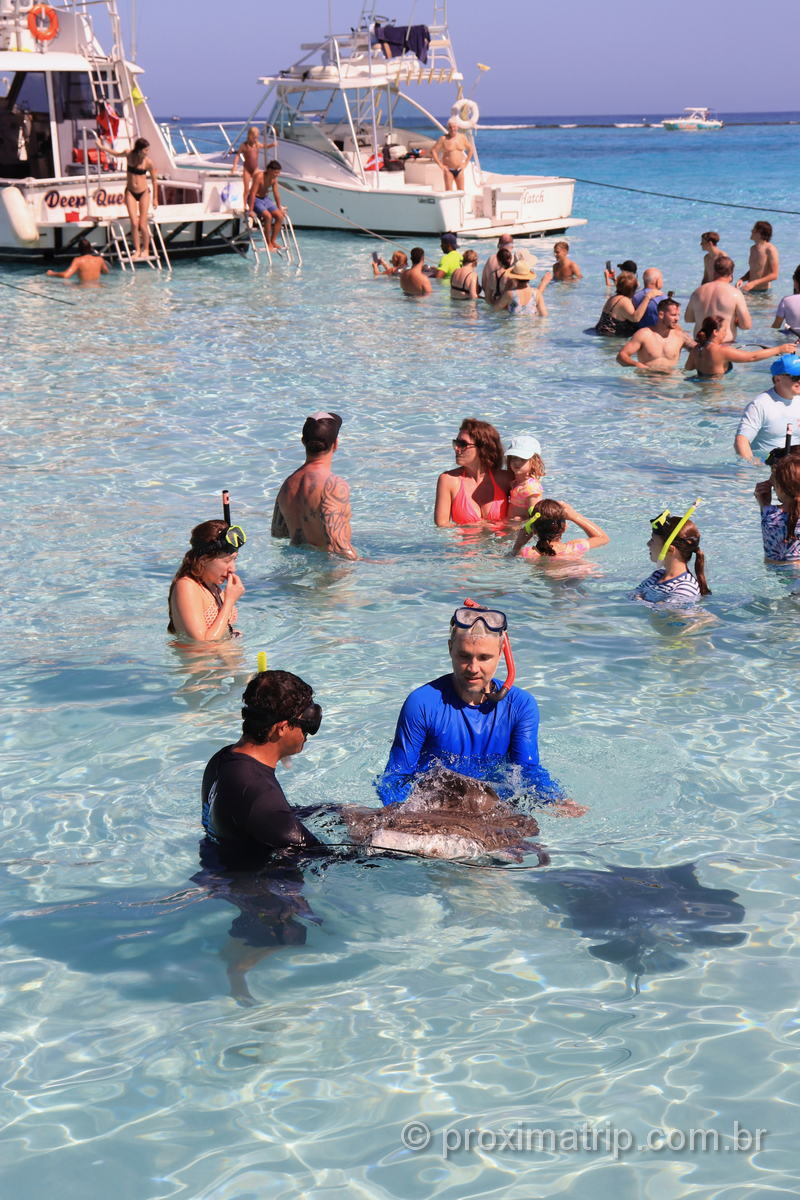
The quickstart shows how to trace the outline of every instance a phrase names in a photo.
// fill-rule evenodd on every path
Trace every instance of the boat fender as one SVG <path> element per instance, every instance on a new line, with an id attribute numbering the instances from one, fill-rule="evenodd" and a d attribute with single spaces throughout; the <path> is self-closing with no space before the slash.
<path id="1" fill-rule="evenodd" d="M 58 16 L 54 8 L 48 5 L 39 3 L 35 5 L 28 13 L 27 22 L 29 31 L 35 40 L 44 43 L 52 41 L 59 33 L 59 21 Z"/>
<path id="2" fill-rule="evenodd" d="M 477 127 L 480 115 L 478 106 L 475 101 L 467 99 L 462 99 L 453 104 L 451 111 L 451 116 L 458 127 L 463 130 L 472 129 Z"/>
<path id="3" fill-rule="evenodd" d="M 20 189 L 14 186 L 8 186 L 2 189 L 2 202 L 15 240 L 21 244 L 29 244 L 38 242 L 40 235 L 32 213 Z"/>

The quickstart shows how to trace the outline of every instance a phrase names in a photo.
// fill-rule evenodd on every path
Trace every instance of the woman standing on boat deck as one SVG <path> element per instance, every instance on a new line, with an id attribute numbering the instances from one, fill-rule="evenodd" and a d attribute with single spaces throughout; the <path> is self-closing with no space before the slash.
<path id="1" fill-rule="evenodd" d="M 191 531 L 190 546 L 171 584 L 168 600 L 169 616 L 168 632 L 200 642 L 217 641 L 237 634 L 232 625 L 237 616 L 236 601 L 244 594 L 245 588 L 235 570 L 238 549 L 245 539 L 242 529 L 217 519 L 202 523 Z"/>
<path id="2" fill-rule="evenodd" d="M 508 494 L 513 481 L 513 474 L 503 468 L 503 448 L 498 431 L 491 424 L 468 418 L 462 422 L 457 438 L 453 439 L 456 462 L 456 468 L 440 475 L 437 484 L 434 519 L 436 526 L 476 524 L 485 521 L 496 522 L 506 520 L 508 513 Z"/>
<path id="3" fill-rule="evenodd" d="M 151 192 L 146 182 L 146 175 L 150 175 L 152 186 L 152 206 L 154 210 L 157 206 L 157 193 L 158 179 L 155 166 L 147 154 L 149 142 L 141 137 L 136 139 L 132 149 L 126 154 L 127 166 L 127 175 L 125 191 L 125 201 L 131 223 L 131 230 L 134 247 L 133 259 L 149 259 L 150 237 L 148 220 L 151 201 Z"/>

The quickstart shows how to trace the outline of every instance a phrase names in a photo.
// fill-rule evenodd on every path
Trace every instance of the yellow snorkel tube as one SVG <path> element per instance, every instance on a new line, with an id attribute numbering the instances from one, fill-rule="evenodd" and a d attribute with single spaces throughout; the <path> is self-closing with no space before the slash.
<path id="1" fill-rule="evenodd" d="M 702 502 L 700 498 L 696 498 L 694 502 L 686 511 L 679 521 L 674 529 L 665 540 L 657 560 L 662 562 L 671 546 L 698 506 Z M 660 515 L 650 523 L 654 533 L 658 533 L 671 514 L 668 509 L 664 509 Z"/>

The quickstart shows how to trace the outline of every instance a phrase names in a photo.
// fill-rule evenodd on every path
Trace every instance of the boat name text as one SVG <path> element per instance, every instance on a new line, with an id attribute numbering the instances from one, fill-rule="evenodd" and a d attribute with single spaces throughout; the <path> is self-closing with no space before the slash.
<path id="1" fill-rule="evenodd" d="M 78 209 L 86 206 L 87 199 L 85 195 L 73 194 L 64 195 L 57 190 L 50 190 L 44 196 L 44 203 L 49 209 L 62 208 Z M 92 194 L 91 200 L 99 207 L 122 205 L 124 201 L 124 192 L 110 193 L 101 187 Z"/>
<path id="2" fill-rule="evenodd" d="M 543 191 L 534 191 L 529 189 L 524 192 L 522 196 L 522 201 L 523 205 L 544 203 L 544 195 Z"/>

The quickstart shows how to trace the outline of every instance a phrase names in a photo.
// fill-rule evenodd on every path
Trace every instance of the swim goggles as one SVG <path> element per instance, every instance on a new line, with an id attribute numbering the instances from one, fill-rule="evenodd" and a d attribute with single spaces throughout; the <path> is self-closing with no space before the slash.
<path id="1" fill-rule="evenodd" d="M 456 609 L 451 619 L 451 627 L 470 629 L 480 620 L 490 632 L 500 634 L 505 632 L 508 627 L 507 618 L 504 612 L 484 608 L 465 599 L 464 606 Z"/>
<path id="2" fill-rule="evenodd" d="M 702 500 L 698 497 L 680 519 L 674 529 L 665 539 L 657 561 L 663 561 L 669 549 Z M 654 533 L 661 535 L 665 525 L 670 515 L 670 510 L 665 508 L 660 515 L 651 520 L 651 526 Z"/>
<path id="3" fill-rule="evenodd" d="M 241 710 L 242 718 L 252 718 L 269 728 L 282 721 L 301 729 L 306 736 L 313 736 L 320 730 L 322 716 L 322 707 L 313 701 L 303 711 L 299 716 L 289 717 L 278 715 L 273 709 L 250 705 L 243 705 Z"/>
<path id="4" fill-rule="evenodd" d="M 213 541 L 205 544 L 200 551 L 204 554 L 229 554 L 238 550 L 246 541 L 246 534 L 240 525 L 231 525 L 227 530 L 223 532 Z"/>
<path id="5" fill-rule="evenodd" d="M 484 695 L 483 702 L 496 704 L 508 694 L 515 681 L 516 670 L 507 629 L 507 619 L 505 614 L 499 610 L 493 610 L 485 608 L 470 598 L 465 598 L 463 606 L 455 611 L 451 620 L 451 628 L 472 628 L 479 619 L 492 633 L 502 633 L 502 652 L 506 663 L 507 675 L 504 684 L 497 690 Z"/>

